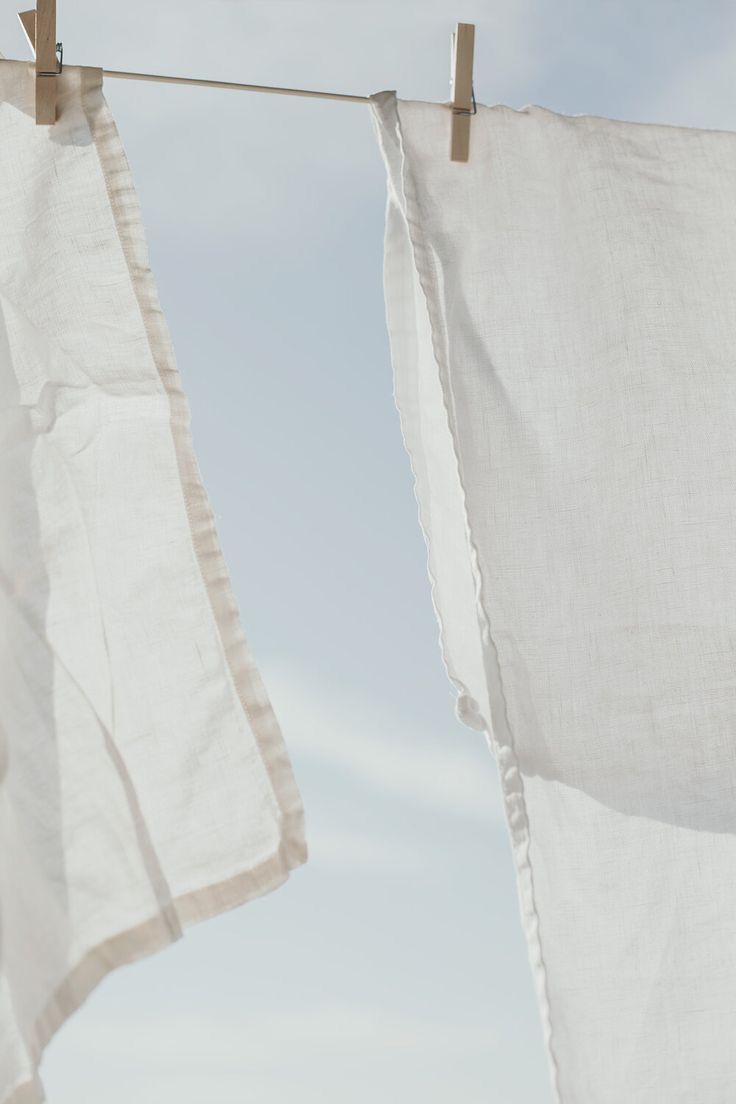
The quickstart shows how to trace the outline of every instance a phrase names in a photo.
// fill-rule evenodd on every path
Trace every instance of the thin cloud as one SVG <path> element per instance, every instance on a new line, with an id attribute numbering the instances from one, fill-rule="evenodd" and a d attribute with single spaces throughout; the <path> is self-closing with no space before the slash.
<path id="1" fill-rule="evenodd" d="M 400 717 L 382 715 L 374 703 L 358 694 L 317 686 L 295 672 L 273 670 L 268 672 L 267 683 L 290 748 L 306 760 L 312 759 L 331 769 L 347 772 L 362 784 L 370 785 L 399 800 L 465 819 L 469 818 L 486 823 L 503 819 L 495 765 L 482 737 L 469 731 L 458 736 L 449 726 L 447 739 L 439 742 L 435 734 L 417 732 L 415 726 L 404 723 Z"/>
<path id="2" fill-rule="evenodd" d="M 205 1069 L 215 1069 L 219 1075 L 246 1071 L 250 1074 L 281 1068 L 286 1054 L 290 1061 L 319 1061 L 329 1054 L 347 1059 L 380 1055 L 442 1052 L 444 1057 L 487 1053 L 496 1040 L 491 1023 L 461 1023 L 394 1012 L 389 1008 L 338 1005 L 259 1015 L 257 1019 L 229 1015 L 220 1017 L 183 1013 L 165 1017 L 117 1016 L 98 1021 L 88 1016 L 65 1041 L 66 1061 L 73 1062 L 76 1053 L 81 1059 L 93 1053 L 96 1061 L 127 1065 L 134 1054 L 136 1065 L 196 1073 Z"/>
<path id="3" fill-rule="evenodd" d="M 309 859 L 311 869 L 317 867 L 342 870 L 378 877 L 387 876 L 414 877 L 437 871 L 429 864 L 427 852 L 413 847 L 391 836 L 372 836 L 349 829 L 340 828 L 314 827 L 310 815 L 309 838 Z"/>

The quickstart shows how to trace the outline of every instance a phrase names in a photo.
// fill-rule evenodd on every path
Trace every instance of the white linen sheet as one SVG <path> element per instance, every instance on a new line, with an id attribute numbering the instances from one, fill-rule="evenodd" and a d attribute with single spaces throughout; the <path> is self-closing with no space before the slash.
<path id="1" fill-rule="evenodd" d="M 246 646 L 191 445 L 188 411 L 148 264 L 138 205 L 114 122 L 102 97 L 100 70 L 65 67 L 59 79 L 59 119 L 53 127 L 35 126 L 33 65 L 0 60 L 0 1104 L 37 1104 L 43 1097 L 37 1070 L 43 1048 L 55 1030 L 109 970 L 169 944 L 188 925 L 278 886 L 305 857 L 302 807 L 279 728 Z"/>
<path id="2" fill-rule="evenodd" d="M 450 111 L 442 105 L 400 101 L 384 92 L 372 101 L 389 180 L 385 280 L 397 402 L 414 474 L 448 673 L 459 690 L 459 714 L 487 734 L 497 756 L 556 1101 L 560 1104 L 726 1104 L 736 1087 L 736 275 L 736 134 L 559 115 L 541 108 L 480 107 L 472 119 L 469 164 L 449 161 Z"/>

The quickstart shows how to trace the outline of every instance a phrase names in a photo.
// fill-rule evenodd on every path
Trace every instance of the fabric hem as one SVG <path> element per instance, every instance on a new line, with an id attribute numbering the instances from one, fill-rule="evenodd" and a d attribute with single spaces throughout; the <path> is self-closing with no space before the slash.
<path id="1" fill-rule="evenodd" d="M 425 505 L 427 480 L 426 465 L 420 448 L 412 445 L 410 429 L 416 430 L 415 420 L 404 409 L 399 395 L 398 372 L 393 372 L 393 401 L 399 417 L 402 442 L 409 461 L 413 484 L 413 491 L 419 524 L 428 551 L 427 566 L 432 604 L 439 630 L 438 641 L 442 660 L 447 676 L 457 693 L 455 712 L 458 718 L 468 727 L 485 732 L 475 700 L 453 665 L 446 637 L 439 597 L 439 586 L 433 565 L 430 514 Z M 389 247 L 391 232 L 390 220 L 393 207 L 399 212 L 406 227 L 407 219 L 397 194 L 395 204 L 389 191 L 386 207 L 385 251 L 384 260 L 384 283 L 386 287 L 386 322 L 390 338 L 394 332 L 388 300 L 389 270 L 401 270 L 401 261 L 394 258 Z M 390 164 L 392 153 L 384 143 L 378 106 L 385 97 L 395 96 L 393 92 L 376 93 L 372 98 L 375 102 L 372 106 L 378 139 L 389 174 L 389 189 L 393 183 Z M 415 268 L 414 245 L 409 241 Z"/>
<path id="2" fill-rule="evenodd" d="M 255 869 L 235 875 L 224 881 L 174 898 L 172 903 L 182 927 L 173 927 L 165 915 L 160 913 L 98 944 L 87 953 L 70 973 L 48 1003 L 36 1022 L 31 1058 L 34 1068 L 32 1076 L 18 1084 L 0 1104 L 43 1104 L 46 1098 L 37 1072 L 44 1049 L 59 1029 L 81 1006 L 108 974 L 121 967 L 143 959 L 177 942 L 185 929 L 273 890 L 286 881 L 292 868 L 283 848 Z"/>
<path id="3" fill-rule="evenodd" d="M 286 746 L 259 672 L 251 656 L 242 628 L 227 569 L 220 549 L 214 521 L 194 453 L 188 406 L 176 365 L 172 344 L 148 260 L 141 214 L 127 159 L 116 126 L 102 94 L 102 69 L 81 68 L 82 103 L 103 174 L 119 238 L 148 339 L 150 351 L 170 405 L 170 424 L 194 553 L 213 614 L 232 686 L 250 724 L 281 815 L 286 858 L 291 869 L 306 861 L 307 851 L 304 836 L 304 812 Z"/>
<path id="4" fill-rule="evenodd" d="M 384 92 L 371 97 L 371 105 L 382 139 L 390 135 L 396 143 L 397 158 L 382 140 L 382 148 L 391 183 L 397 187 L 396 202 L 403 200 L 402 213 L 407 227 L 415 269 L 424 298 L 430 326 L 433 355 L 439 378 L 460 486 L 467 539 L 475 585 L 475 608 L 490 699 L 490 717 L 483 719 L 487 738 L 496 755 L 516 868 L 519 897 L 530 959 L 537 989 L 556 1104 L 562 1104 L 559 1083 L 559 1068 L 554 1053 L 546 967 L 541 942 L 539 914 L 536 907 L 532 866 L 529 852 L 531 835 L 522 778 L 515 752 L 499 658 L 484 600 L 485 587 L 469 515 L 456 427 L 449 366 L 442 339 L 444 335 L 439 291 L 429 249 L 424 237 L 416 188 L 405 152 L 398 102 L 394 92 Z M 404 436 L 415 479 L 415 491 L 421 515 L 423 490 L 417 477 L 416 462 Z M 445 631 L 438 602 L 434 600 L 442 639 Z M 422 522 L 426 543 L 431 546 L 431 529 Z M 443 639 L 443 654 L 449 675 L 450 666 L 446 643 Z M 437 582 L 430 574 L 434 597 Z"/>

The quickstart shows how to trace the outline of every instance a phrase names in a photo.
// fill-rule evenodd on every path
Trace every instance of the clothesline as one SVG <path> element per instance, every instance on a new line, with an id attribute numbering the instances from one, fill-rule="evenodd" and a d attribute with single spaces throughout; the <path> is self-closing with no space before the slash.
<path id="1" fill-rule="evenodd" d="M 36 124 L 41 125 L 54 125 L 57 119 L 56 102 L 56 78 L 62 69 L 63 47 L 56 34 L 56 0 L 36 0 L 36 8 L 19 13 L 19 19 L 35 57 Z M 458 23 L 452 37 L 451 99 L 448 105 L 452 110 L 450 145 L 450 160 L 467 162 L 469 154 L 470 117 L 476 111 L 472 77 L 475 28 L 473 24 Z M 247 91 L 349 102 L 368 103 L 371 98 L 367 96 L 194 78 L 102 69 L 103 76 L 115 79 L 125 79 Z"/>
<path id="2" fill-rule="evenodd" d="M 103 76 L 110 78 L 180 84 L 285 95 L 366 103 L 370 101 L 368 96 L 300 89 L 222 81 L 197 78 L 102 69 Z"/>

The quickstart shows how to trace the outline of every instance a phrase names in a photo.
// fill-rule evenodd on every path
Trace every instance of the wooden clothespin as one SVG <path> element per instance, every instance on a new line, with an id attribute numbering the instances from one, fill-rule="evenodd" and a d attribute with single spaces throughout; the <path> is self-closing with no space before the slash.
<path id="1" fill-rule="evenodd" d="M 450 160 L 460 162 L 467 162 L 469 157 L 470 125 L 471 117 L 476 111 L 473 87 L 473 63 L 475 24 L 458 23 L 452 37 L 451 110 L 451 129 Z"/>
<path id="2" fill-rule="evenodd" d="M 35 55 L 36 124 L 53 125 L 56 119 L 57 77 L 59 70 L 57 61 L 56 22 L 56 0 L 38 0 L 36 9 L 19 13 L 19 18 L 31 48 Z"/>

